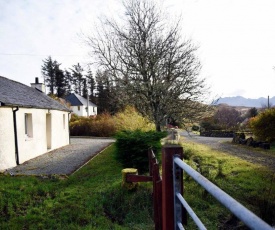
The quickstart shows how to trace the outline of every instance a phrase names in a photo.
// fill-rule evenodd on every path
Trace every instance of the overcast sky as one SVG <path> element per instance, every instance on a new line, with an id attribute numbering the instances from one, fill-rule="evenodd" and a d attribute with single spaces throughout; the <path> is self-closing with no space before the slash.
<path id="1" fill-rule="evenodd" d="M 275 44 L 275 0 L 168 0 L 162 3 L 171 15 L 182 15 L 183 37 L 191 38 L 195 44 L 199 46 L 198 55 L 203 67 L 201 73 L 211 87 L 212 95 L 223 96 L 241 96 L 252 98 L 275 96 Z M 90 60 L 88 54 L 89 48 L 83 44 L 79 36 L 82 32 L 87 33 L 93 31 L 94 21 L 103 14 L 110 15 L 116 15 L 121 12 L 122 6 L 119 0 L 0 0 L 0 75 L 28 85 L 38 76 L 42 82 L 41 73 L 42 61 L 50 55 L 61 64 L 62 69 L 68 69 L 79 62 L 85 69 Z"/>

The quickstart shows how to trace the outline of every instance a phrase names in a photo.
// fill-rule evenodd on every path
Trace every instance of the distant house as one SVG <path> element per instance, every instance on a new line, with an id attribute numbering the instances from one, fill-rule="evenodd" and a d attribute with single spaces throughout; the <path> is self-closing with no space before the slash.
<path id="1" fill-rule="evenodd" d="M 20 83 L 0 76 L 0 171 L 13 167 L 26 161 L 52 150 L 69 144 L 69 130 L 68 125 L 70 110 L 66 107 L 55 100 L 49 97 L 43 92 L 44 88 L 43 84 L 39 83 L 37 78 L 35 83 L 30 87 Z"/>
<path id="2" fill-rule="evenodd" d="M 90 100 L 88 103 L 88 100 L 81 96 L 75 93 L 72 93 L 66 97 L 65 100 L 70 103 L 73 113 L 79 116 L 86 116 L 97 115 L 97 106 L 93 103 Z"/>

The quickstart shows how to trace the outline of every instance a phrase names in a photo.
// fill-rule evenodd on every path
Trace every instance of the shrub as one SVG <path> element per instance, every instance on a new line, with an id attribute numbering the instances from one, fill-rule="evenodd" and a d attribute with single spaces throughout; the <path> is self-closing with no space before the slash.
<path id="1" fill-rule="evenodd" d="M 200 125 L 201 129 L 206 131 L 213 130 L 221 130 L 222 128 L 217 124 L 216 123 L 213 117 L 205 117 L 207 118 L 203 118 L 203 119 L 200 123 Z"/>
<path id="2" fill-rule="evenodd" d="M 125 131 L 119 132 L 116 136 L 117 140 L 116 143 L 117 149 L 116 158 L 122 163 L 124 167 L 133 168 L 137 168 L 140 174 L 148 171 L 148 148 L 152 148 L 157 158 L 159 157 L 161 146 L 160 140 L 168 134 L 166 132 L 162 132 L 150 131 L 144 132 L 140 130 L 136 130 L 134 131 Z"/>
<path id="3" fill-rule="evenodd" d="M 196 125 L 193 125 L 192 127 L 192 131 L 199 131 L 200 127 Z"/>
<path id="4" fill-rule="evenodd" d="M 125 110 L 116 114 L 112 117 L 109 113 L 105 113 L 95 116 L 86 117 L 82 117 L 72 114 L 70 121 L 70 134 L 73 136 L 90 136 L 109 137 L 114 135 L 117 131 L 128 130 L 136 130 L 138 129 L 144 131 L 154 130 L 154 125 L 147 119 L 143 117 L 132 107 L 128 106 Z"/>
<path id="5" fill-rule="evenodd" d="M 71 117 L 70 124 L 70 135 L 75 136 L 91 136 L 108 137 L 113 136 L 116 132 L 116 130 L 114 122 L 111 116 L 112 115 L 106 114 L 108 113 L 105 113 L 98 115 L 95 117 L 79 117 L 75 115 Z"/>
<path id="6" fill-rule="evenodd" d="M 70 135 L 75 136 L 88 136 L 90 132 L 90 120 L 89 118 L 81 117 L 72 117 L 72 118 L 69 125 L 70 129 Z"/>
<path id="7" fill-rule="evenodd" d="M 251 118 L 249 121 L 250 128 L 251 128 L 253 133 L 257 138 L 258 139 L 262 141 L 266 141 L 270 142 L 275 141 L 275 108 L 271 108 L 264 111 L 255 117 Z"/>
<path id="8" fill-rule="evenodd" d="M 138 113 L 134 107 L 128 106 L 123 110 L 123 111 L 116 114 L 115 113 L 114 119 L 115 125 L 117 130 L 121 131 L 124 130 L 136 130 L 138 129 L 144 131 L 154 130 L 154 124 L 149 121 L 149 120 Z"/>
<path id="9" fill-rule="evenodd" d="M 117 130 L 113 119 L 111 115 L 107 113 L 102 113 L 104 114 L 97 115 L 92 121 L 90 125 L 91 131 L 90 135 L 92 136 L 105 137 L 109 137 L 114 136 Z"/>
<path id="10" fill-rule="evenodd" d="M 74 114 L 72 114 L 70 120 L 70 122 L 73 122 L 79 120 L 80 118 L 78 115 Z"/>

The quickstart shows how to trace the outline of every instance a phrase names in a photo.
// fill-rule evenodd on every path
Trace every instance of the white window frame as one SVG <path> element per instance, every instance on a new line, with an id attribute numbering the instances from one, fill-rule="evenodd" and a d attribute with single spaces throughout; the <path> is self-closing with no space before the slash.
<path id="1" fill-rule="evenodd" d="M 32 114 L 30 113 L 25 113 L 24 117 L 25 123 L 24 121 L 25 127 L 25 136 L 28 138 L 33 138 L 33 127 Z"/>
<path id="2" fill-rule="evenodd" d="M 65 126 L 66 122 L 66 117 L 64 113 L 63 116 L 63 128 L 64 130 L 66 128 L 66 124 Z"/>

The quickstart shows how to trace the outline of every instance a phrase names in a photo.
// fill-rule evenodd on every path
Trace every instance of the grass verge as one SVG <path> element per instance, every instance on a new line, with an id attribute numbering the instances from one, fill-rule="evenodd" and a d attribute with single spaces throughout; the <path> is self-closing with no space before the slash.
<path id="1" fill-rule="evenodd" d="M 186 162 L 235 199 L 271 225 L 275 225 L 275 174 L 263 166 L 252 164 L 239 158 L 214 150 L 204 145 L 189 143 L 184 143 L 184 157 Z M 191 178 L 186 174 L 184 175 L 185 187 L 185 197 L 195 211 L 205 224 L 208 229 L 248 229 L 243 224 L 221 205 L 209 194 Z M 196 229 L 191 219 L 187 229 Z"/>
<path id="2" fill-rule="evenodd" d="M 56 176 L 49 179 L 44 179 L 37 177 L 27 176 L 13 177 L 4 175 L 0 175 L 0 229 L 105 229 L 153 229 L 151 192 L 151 188 L 145 184 L 141 185 L 135 192 L 129 192 L 121 188 L 121 174 L 122 166 L 114 160 L 115 147 L 112 145 L 96 157 L 85 166 L 65 180 Z"/>
<path id="3" fill-rule="evenodd" d="M 271 157 L 275 157 L 275 143 L 273 143 L 271 144 L 270 149 L 264 149 L 259 147 L 245 146 L 247 145 L 238 144 L 230 142 L 229 143 L 233 145 L 238 146 L 238 148 L 242 148 L 248 150 L 252 150 L 260 153 L 265 155 L 269 155 Z"/>
<path id="4" fill-rule="evenodd" d="M 151 183 L 141 183 L 138 189 L 130 192 L 121 188 L 121 173 L 122 167 L 115 159 L 115 146 L 112 145 L 74 174 L 67 178 L 54 176 L 48 179 L 29 176 L 13 177 L 0 174 L 0 229 L 105 229 L 147 229 L 154 229 L 152 217 L 152 187 Z M 194 168 L 233 197 L 271 225 L 275 225 L 275 175 L 262 166 L 252 164 L 238 158 L 213 150 L 203 145 L 188 143 L 184 143 L 184 157 L 188 164 Z M 185 197 L 191 206 L 209 229 L 247 229 L 210 195 L 189 177 L 185 173 L 184 177 L 185 191 Z M 186 229 L 197 229 L 190 219 Z"/>

